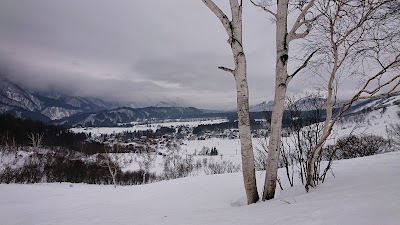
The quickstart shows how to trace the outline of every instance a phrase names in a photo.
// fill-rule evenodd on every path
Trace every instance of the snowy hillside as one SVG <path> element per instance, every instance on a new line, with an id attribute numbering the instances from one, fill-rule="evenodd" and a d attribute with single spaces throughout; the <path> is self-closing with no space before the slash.
<path id="1" fill-rule="evenodd" d="M 57 92 L 34 92 L 27 90 L 12 82 L 4 78 L 0 77 L 0 113 L 7 113 L 21 117 L 25 117 L 47 121 L 50 120 L 59 119 L 80 113 L 98 111 L 111 108 L 115 106 L 115 104 L 102 101 L 102 100 L 91 98 L 76 97 L 64 95 Z"/>
<path id="2" fill-rule="evenodd" d="M 38 99 L 33 95 L 32 94 L 27 92 L 18 86 L 9 81 L 4 79 L 0 77 L 0 103 L 11 106 L 23 108 L 27 110 L 33 111 L 42 109 L 42 105 L 39 99 Z"/>
<path id="3" fill-rule="evenodd" d="M 352 132 L 356 134 L 359 133 L 365 133 L 379 135 L 384 137 L 388 136 L 387 130 L 390 125 L 395 124 L 400 122 L 400 95 L 396 95 L 386 98 L 382 98 L 369 100 L 359 104 L 351 108 L 348 113 L 341 117 L 337 124 L 334 131 L 342 136 L 348 134 Z"/>
<path id="4" fill-rule="evenodd" d="M 277 194 L 276 199 L 266 202 L 261 202 L 248 206 L 244 205 L 244 192 L 241 173 L 232 174 L 192 177 L 138 186 L 119 187 L 115 189 L 111 186 L 74 184 L 46 184 L 30 185 L 4 184 L 0 185 L 0 224 L 15 225 L 22 225 L 26 224 L 35 225 L 50 224 L 67 225 L 150 224 L 192 225 L 215 224 L 261 225 L 271 224 L 294 225 L 331 225 L 343 224 L 360 225 L 394 225 L 399 224 L 400 218 L 400 180 L 398 176 L 400 172 L 400 152 L 395 152 L 386 154 L 334 162 L 335 179 L 331 176 L 324 184 L 306 194 L 302 186 L 297 186 L 290 188 L 284 183 L 285 190 Z M 263 174 L 258 174 L 259 192 L 263 181 Z"/>
<path id="5" fill-rule="evenodd" d="M 400 94 L 398 93 L 397 95 L 393 95 L 388 97 L 382 97 L 373 99 L 365 100 L 360 102 L 356 102 L 346 113 L 347 114 L 352 114 L 361 112 L 377 110 L 382 109 L 384 109 L 388 107 L 398 106 L 399 111 L 400 109 Z"/>
<path id="6" fill-rule="evenodd" d="M 158 103 L 153 106 L 155 107 L 182 107 L 182 106 L 175 102 L 169 102 L 162 101 L 158 102 Z"/>
<path id="7" fill-rule="evenodd" d="M 155 119 L 158 120 L 169 119 L 192 118 L 196 118 L 204 113 L 202 111 L 192 107 L 155 107 L 137 108 L 121 107 L 116 109 L 100 111 L 101 112 L 93 113 L 75 115 L 60 121 L 58 123 L 73 127 L 80 126 L 89 126 L 93 127 L 97 126 L 101 127 L 102 126 L 109 127 L 116 126 L 120 123 L 129 123 L 133 121 L 142 120 L 151 120 Z"/>
<path id="8" fill-rule="evenodd" d="M 42 114 L 48 117 L 52 120 L 61 119 L 65 117 L 69 117 L 70 116 L 76 114 L 80 112 L 80 110 L 68 109 L 67 109 L 60 107 L 49 107 L 41 111 Z"/>
<path id="9" fill-rule="evenodd" d="M 250 106 L 249 110 L 251 111 L 249 112 L 259 112 L 268 111 L 272 111 L 274 102 L 272 101 L 265 101 L 261 103 L 258 103 L 260 104 Z"/>

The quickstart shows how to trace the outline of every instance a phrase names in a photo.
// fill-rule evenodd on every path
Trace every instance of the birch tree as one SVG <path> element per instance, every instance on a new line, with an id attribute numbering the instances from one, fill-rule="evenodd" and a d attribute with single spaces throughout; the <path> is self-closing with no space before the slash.
<path id="1" fill-rule="evenodd" d="M 277 174 L 281 143 L 282 120 L 284 109 L 285 98 L 288 86 L 291 80 L 304 69 L 317 50 L 309 54 L 297 69 L 290 73 L 288 72 L 289 54 L 289 47 L 290 43 L 296 40 L 305 38 L 311 31 L 313 24 L 322 14 L 320 13 L 315 14 L 314 6 L 315 0 L 306 1 L 302 0 L 278 0 L 276 4 L 268 0 L 254 1 L 256 0 L 249 0 L 256 6 L 260 8 L 270 15 L 275 22 L 276 28 L 276 55 L 274 99 L 274 105 L 271 118 L 271 127 L 269 141 L 266 174 L 262 200 L 268 200 L 274 198 L 277 180 Z M 288 30 L 288 17 L 290 12 L 298 14 L 294 22 Z"/>
<path id="2" fill-rule="evenodd" d="M 256 184 L 256 180 L 254 158 L 251 135 L 249 113 L 249 93 L 247 81 L 246 59 L 243 47 L 242 32 L 242 18 L 243 0 L 230 0 L 231 16 L 231 21 L 226 15 L 212 0 L 202 0 L 205 5 L 216 15 L 224 27 L 228 36 L 228 43 L 231 47 L 235 68 L 231 69 L 222 66 L 218 68 L 230 73 L 233 75 L 236 83 L 238 123 L 241 146 L 241 150 L 243 174 L 244 183 L 248 205 L 258 201 L 259 197 Z"/>
<path id="3" fill-rule="evenodd" d="M 108 169 L 109 172 L 113 182 L 114 188 L 116 188 L 117 184 L 117 175 L 121 172 L 121 168 L 123 168 L 132 163 L 132 160 L 130 156 L 124 152 L 123 151 L 122 146 L 117 144 L 115 144 L 111 146 L 105 146 L 104 150 L 105 152 L 104 153 L 100 153 L 97 158 L 98 165 Z"/>
<path id="4" fill-rule="evenodd" d="M 400 10 L 400 2 L 393 0 L 372 0 L 368 1 L 350 0 L 332 0 L 327 11 L 319 10 L 323 16 L 316 26 L 315 36 L 310 41 L 309 47 L 316 46 L 320 49 L 317 57 L 318 63 L 314 70 L 326 83 L 327 100 L 326 107 L 326 118 L 323 124 L 323 131 L 316 146 L 312 149 L 307 161 L 307 176 L 306 191 L 311 187 L 315 187 L 316 183 L 320 178 L 317 176 L 315 163 L 325 142 L 331 133 L 334 126 L 344 112 L 350 108 L 355 101 L 389 95 L 398 91 L 400 83 L 400 31 L 399 27 L 400 17 L 398 10 Z M 350 98 L 340 102 L 337 95 L 340 91 L 340 83 L 345 78 L 353 78 L 359 81 L 359 86 Z M 334 114 L 333 107 L 341 105 L 339 111 Z"/>
<path id="5" fill-rule="evenodd" d="M 143 172 L 142 183 L 145 184 L 146 182 L 146 175 L 150 174 L 150 171 L 154 166 L 157 156 L 157 155 L 154 148 L 149 145 L 151 144 L 147 143 L 146 144 L 143 149 L 144 150 L 139 153 L 137 153 L 134 159 L 136 163 L 138 163 L 140 170 L 144 171 Z M 148 178 L 147 176 L 147 180 L 149 180 Z"/>

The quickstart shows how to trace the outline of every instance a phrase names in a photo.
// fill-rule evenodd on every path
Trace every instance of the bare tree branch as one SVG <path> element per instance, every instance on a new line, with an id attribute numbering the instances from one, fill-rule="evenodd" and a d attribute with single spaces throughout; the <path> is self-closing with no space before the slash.
<path id="1" fill-rule="evenodd" d="M 223 25 L 226 31 L 229 36 L 229 38 L 233 38 L 231 36 L 232 33 L 231 22 L 228 18 L 218 6 L 211 0 L 202 0 L 205 5 L 214 13 L 221 22 Z"/>
<path id="2" fill-rule="evenodd" d="M 327 91 L 326 116 L 323 133 L 319 138 L 319 142 L 311 151 L 308 161 L 307 182 L 306 188 L 308 191 L 309 186 L 315 186 L 316 177 L 315 176 L 315 163 L 321 151 L 324 144 L 331 133 L 335 124 L 339 119 L 352 105 L 356 101 L 362 99 L 369 99 L 394 94 L 400 85 L 400 75 L 398 72 L 399 68 L 400 56 L 396 42 L 389 44 L 393 39 L 397 40 L 399 34 L 396 27 L 390 31 L 382 30 L 382 24 L 389 23 L 394 23 L 395 19 L 389 14 L 390 4 L 393 0 L 381 1 L 375 0 L 363 2 L 355 0 L 335 2 L 324 16 L 324 22 L 318 26 L 321 35 L 316 37 L 322 39 L 315 42 L 326 49 L 322 53 L 328 60 L 322 64 L 329 68 L 329 79 L 327 82 Z M 339 102 L 343 104 L 337 113 L 333 114 L 333 107 L 336 102 L 337 91 L 338 87 L 333 85 L 337 84 L 342 73 L 350 75 L 357 74 L 361 74 L 366 77 L 368 73 L 373 73 L 349 100 Z M 375 38 L 376 36 L 381 37 L 380 33 L 385 33 L 384 38 Z M 374 66 L 377 65 L 381 69 L 376 72 Z M 382 93 L 378 93 L 388 87 L 390 88 Z M 335 100 L 333 105 L 332 103 L 333 98 Z M 381 80 L 385 80 L 382 84 Z"/>
<path id="3" fill-rule="evenodd" d="M 221 66 L 220 66 L 217 68 L 227 72 L 232 73 L 234 76 L 234 72 L 236 72 L 232 69 Z"/>
<path id="4" fill-rule="evenodd" d="M 313 55 L 318 51 L 319 51 L 319 47 L 318 49 L 314 50 L 307 58 L 303 63 L 292 75 L 288 76 L 287 81 L 287 83 L 289 83 L 291 79 L 303 69 L 307 66 L 308 62 L 312 59 Z"/>
<path id="5" fill-rule="evenodd" d="M 267 8 L 268 7 L 262 5 L 261 3 L 257 3 L 252 0 L 249 1 L 255 6 L 260 8 L 266 12 L 270 14 L 276 18 L 277 16 L 277 14 L 271 10 Z"/>
<path id="6" fill-rule="evenodd" d="M 310 8 L 314 5 L 315 1 L 316 0 L 311 0 L 301 11 L 291 29 L 289 33 L 288 34 L 289 38 L 287 39 L 291 40 L 290 39 L 294 40 L 290 37 L 293 37 L 296 33 L 299 28 L 304 24 L 312 24 L 310 23 L 317 19 L 317 17 L 309 21 L 308 22 L 305 18 L 305 15 L 309 12 Z"/>
<path id="7" fill-rule="evenodd" d="M 42 134 L 38 133 L 31 133 L 27 135 L 29 136 L 28 137 L 31 141 L 32 146 L 35 148 L 39 148 L 41 146 L 43 137 L 44 136 L 43 132 Z"/>

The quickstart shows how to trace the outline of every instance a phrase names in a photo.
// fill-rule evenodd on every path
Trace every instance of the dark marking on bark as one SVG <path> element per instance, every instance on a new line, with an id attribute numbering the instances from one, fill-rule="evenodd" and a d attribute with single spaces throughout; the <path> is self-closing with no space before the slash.
<path id="1" fill-rule="evenodd" d="M 283 65 L 285 65 L 288 59 L 288 55 L 286 54 L 285 54 L 281 56 L 280 59 L 282 61 Z"/>
<path id="2" fill-rule="evenodd" d="M 277 86 L 280 87 L 286 87 L 286 83 L 281 83 Z"/>
<path id="3" fill-rule="evenodd" d="M 283 41 L 283 47 L 286 52 L 288 50 L 287 43 L 287 39 L 288 33 L 286 33 Z"/>

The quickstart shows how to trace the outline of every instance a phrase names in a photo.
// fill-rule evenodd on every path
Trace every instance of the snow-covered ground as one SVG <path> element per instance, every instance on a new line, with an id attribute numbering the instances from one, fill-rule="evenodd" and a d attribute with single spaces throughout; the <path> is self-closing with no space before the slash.
<path id="1" fill-rule="evenodd" d="M 400 122 L 397 113 L 400 109 L 398 105 L 392 103 L 398 99 L 396 98 L 390 98 L 385 102 L 386 106 L 386 109 L 381 108 L 360 116 L 360 115 L 353 117 L 346 117 L 336 124 L 329 139 L 327 140 L 327 144 L 333 144 L 339 138 L 352 133 L 357 135 L 360 134 L 374 134 L 388 138 L 387 128 L 392 124 Z M 226 161 L 230 161 L 237 165 L 241 164 L 240 145 L 239 139 L 217 138 L 211 138 L 206 140 L 185 140 L 181 146 L 183 155 L 190 154 L 199 153 L 203 147 L 211 148 L 216 147 L 219 153 L 219 156 L 193 156 L 194 160 L 205 158 L 213 159 L 214 161 L 218 161 L 222 160 Z M 151 129 L 155 130 L 160 126 L 174 126 L 185 125 L 194 127 L 203 124 L 220 123 L 226 121 L 221 119 L 222 120 L 205 120 L 174 122 L 151 124 L 151 127 L 137 124 L 130 128 L 118 127 L 108 127 L 87 129 L 83 128 L 74 128 L 73 132 L 92 132 L 92 134 L 99 134 L 104 133 L 109 134 L 122 132 L 126 130 L 144 130 Z M 158 154 L 154 168 L 152 168 L 151 172 L 162 173 L 163 171 L 163 157 Z M 262 149 L 261 142 L 266 143 L 268 140 L 253 138 L 253 144 L 254 148 Z M 122 170 L 136 170 L 140 168 L 134 160 L 132 163 Z M 291 137 L 282 139 L 284 143 L 292 143 Z M 364 107 L 369 107 L 377 104 L 370 103 Z M 162 152 L 167 150 L 159 148 L 157 151 Z"/>
<path id="2" fill-rule="evenodd" d="M 228 121 L 225 119 L 199 119 L 197 120 L 193 119 L 192 121 L 182 120 L 184 121 L 167 122 L 161 123 L 141 124 L 137 124 L 133 123 L 131 127 L 104 127 L 82 128 L 72 128 L 71 130 L 76 133 L 82 132 L 87 133 L 92 133 L 92 135 L 106 134 L 121 133 L 127 131 L 133 131 L 148 130 L 150 129 L 155 131 L 156 130 L 162 126 L 166 127 L 177 126 L 183 126 L 195 127 L 202 124 L 204 125 L 209 124 L 217 124 L 222 123 Z"/>
<path id="3" fill-rule="evenodd" d="M 284 183 L 285 190 L 277 195 L 275 200 L 261 202 L 248 206 L 244 205 L 245 197 L 241 173 L 218 175 L 191 177 L 138 186 L 117 187 L 98 185 L 70 184 L 38 184 L 34 185 L 0 184 L 0 224 L 9 225 L 89 225 L 128 224 L 149 225 L 163 224 L 167 225 L 220 224 L 256 225 L 261 224 L 304 225 L 337 224 L 366 225 L 395 225 L 400 223 L 400 151 L 380 155 L 334 162 L 335 179 L 331 175 L 325 183 L 306 193 L 301 185 L 290 188 Z M 257 176 L 260 194 L 264 176 L 260 172 Z M 278 171 L 283 175 L 284 171 Z"/>
<path id="4" fill-rule="evenodd" d="M 107 224 L 238 224 L 311 224 L 348 224 L 395 225 L 400 224 L 400 151 L 367 157 L 333 162 L 333 168 L 336 179 L 330 173 L 326 182 L 306 194 L 302 185 L 289 188 L 284 170 L 279 171 L 285 191 L 277 191 L 276 200 L 246 206 L 242 177 L 240 173 L 206 176 L 201 173 L 185 178 L 138 186 L 117 187 L 98 185 L 72 184 L 38 184 L 34 185 L 0 184 L 0 225 L 39 225 L 62 224 L 81 225 L 94 224 L 98 225 Z M 356 134 L 374 134 L 387 137 L 387 127 L 399 121 L 397 113 L 400 108 L 393 102 L 397 99 L 388 99 L 386 109 L 380 108 L 365 115 L 365 121 L 359 122 L 357 117 L 337 124 L 328 143 L 332 143 L 336 139 L 352 132 Z M 183 154 L 199 153 L 203 147 L 217 147 L 220 156 L 193 156 L 194 160 L 208 158 L 217 161 L 222 160 L 240 164 L 240 144 L 238 139 L 224 139 L 213 138 L 205 140 L 185 140 L 181 146 Z M 219 120 L 209 120 L 207 121 L 185 121 L 146 125 L 135 124 L 131 127 L 81 129 L 72 129 L 76 132 L 89 132 L 93 134 L 121 132 L 128 130 L 137 130 L 156 129 L 160 126 L 177 126 L 182 125 L 195 126 L 202 124 L 223 122 Z M 156 164 L 152 172 L 162 173 L 162 156 L 158 155 Z M 260 196 L 265 175 L 259 172 L 257 176 Z M 123 170 L 136 170 L 139 166 L 134 162 Z M 260 148 L 261 139 L 253 139 L 253 146 Z M 160 148 L 160 152 L 166 151 Z"/>
<path id="5" fill-rule="evenodd" d="M 395 124 L 400 122 L 399 118 L 400 106 L 398 102 L 400 101 L 400 95 L 396 95 L 385 99 L 379 99 L 367 104 L 364 106 L 352 111 L 352 113 L 361 111 L 372 107 L 372 111 L 367 113 L 348 117 L 344 117 L 339 120 L 345 121 L 343 122 L 339 121 L 336 125 L 334 133 L 337 133 L 341 136 L 346 135 L 352 132 L 355 134 L 373 134 L 385 137 L 385 138 L 389 137 L 387 131 L 391 124 Z"/>

